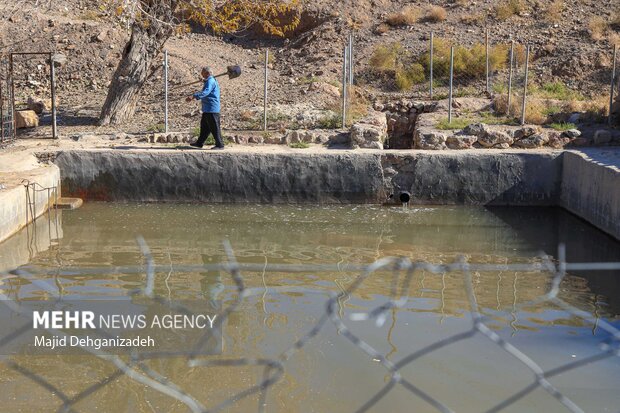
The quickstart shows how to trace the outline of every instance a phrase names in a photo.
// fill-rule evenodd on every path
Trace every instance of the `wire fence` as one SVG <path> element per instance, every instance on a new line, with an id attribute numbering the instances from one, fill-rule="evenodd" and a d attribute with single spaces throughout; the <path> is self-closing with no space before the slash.
<path id="1" fill-rule="evenodd" d="M 601 66 L 591 80 L 598 83 L 596 90 L 579 91 L 574 88 L 573 73 L 555 73 L 544 82 L 541 77 L 543 73 L 549 74 L 548 63 L 540 63 L 540 59 L 551 53 L 545 47 L 504 40 L 498 42 L 491 31 L 484 29 L 477 32 L 477 36 L 456 37 L 453 33 L 429 33 L 421 38 L 405 43 L 396 42 L 373 45 L 372 52 L 358 55 L 355 48 L 362 35 L 352 32 L 344 35 L 339 53 L 332 58 L 333 67 L 328 74 L 322 70 L 306 73 L 280 58 L 282 50 L 272 52 L 268 49 L 262 50 L 250 66 L 253 70 L 249 82 L 254 93 L 244 101 L 255 105 L 243 107 L 235 100 L 238 119 L 245 123 L 247 130 L 346 128 L 364 115 L 370 105 L 369 90 L 376 89 L 370 95 L 396 100 L 402 97 L 423 100 L 448 100 L 452 111 L 449 121 L 460 118 L 485 121 L 501 124 L 527 123 L 540 124 L 568 122 L 571 115 L 582 113 L 583 120 L 612 124 L 612 106 L 618 94 L 617 57 L 616 47 L 601 53 Z M 472 112 L 471 108 L 460 108 L 458 98 L 476 97 L 493 100 L 481 114 Z M 167 95 L 168 86 L 166 74 L 171 67 L 184 64 L 177 59 L 170 61 L 166 53 L 163 59 L 164 77 L 162 97 Z M 162 103 L 162 116 L 166 131 L 170 128 L 168 124 L 168 99 Z M 322 100 L 313 101 L 314 90 L 324 93 Z M 272 82 L 277 82 L 279 91 L 277 95 L 272 92 Z M 294 100 L 300 88 L 304 89 L 301 98 Z M 310 114 L 312 105 L 322 112 Z"/>
<path id="2" fill-rule="evenodd" d="M 123 376 L 180 402 L 193 412 L 218 412 L 229 408 L 244 399 L 254 397 L 257 401 L 256 411 L 263 412 L 270 406 L 269 391 L 281 379 L 292 356 L 309 344 L 329 324 L 335 325 L 342 338 L 372 361 L 380 364 L 387 375 L 384 385 L 365 400 L 360 400 L 357 412 L 366 412 L 398 388 L 402 388 L 439 412 L 451 412 L 459 410 L 423 390 L 411 378 L 402 374 L 403 369 L 424 357 L 445 347 L 476 336 L 483 337 L 503 350 L 506 357 L 516 360 L 531 372 L 531 382 L 486 411 L 499 413 L 536 390 L 542 390 L 569 412 L 582 412 L 586 411 L 551 383 L 550 379 L 563 373 L 581 368 L 592 363 L 620 355 L 620 331 L 611 324 L 588 312 L 575 307 L 558 297 L 567 271 L 601 271 L 620 270 L 620 262 L 600 263 L 567 263 L 563 245 L 558 250 L 558 261 L 554 262 L 549 256 L 542 256 L 538 262 L 514 264 L 483 264 L 469 263 L 463 256 L 450 264 L 435 264 L 427 262 L 413 262 L 405 258 L 382 258 L 369 265 L 349 265 L 346 270 L 360 272 L 339 294 L 331 293 L 318 320 L 276 357 L 248 357 L 209 359 L 200 353 L 208 339 L 209 331 L 191 348 L 168 352 L 140 353 L 131 352 L 128 359 L 89 347 L 82 347 L 85 352 L 113 366 L 113 372 L 98 382 L 72 394 L 54 385 L 51 379 L 44 374 L 35 372 L 9 357 L 0 362 L 47 390 L 58 400 L 58 406 L 50 406 L 50 411 L 76 411 L 76 404 Z M 582 358 L 550 369 L 545 369 L 524 352 L 496 333 L 491 326 L 493 319 L 481 313 L 471 275 L 479 271 L 527 271 L 552 274 L 553 278 L 549 290 L 533 300 L 517 305 L 522 308 L 543 303 L 551 303 L 575 317 L 604 331 L 608 335 L 598 343 L 598 351 Z M 454 272 L 462 274 L 463 287 L 467 295 L 472 323 L 468 331 L 458 333 L 421 348 L 411 348 L 405 356 L 395 363 L 352 331 L 351 324 L 363 320 L 371 320 L 378 326 L 383 325 L 390 310 L 401 308 L 408 302 L 412 282 L 422 272 L 438 275 Z M 260 380 L 223 401 L 207 407 L 196 398 L 146 363 L 150 360 L 163 359 L 182 356 L 188 368 L 208 368 L 246 366 L 255 366 L 263 369 Z M 47 294 L 50 299 L 61 299 L 62 291 L 54 281 L 41 275 L 69 276 L 74 275 L 145 274 L 145 281 L 142 287 L 131 292 L 131 296 L 148 297 L 178 310 L 179 304 L 171 304 L 154 291 L 158 273 L 169 273 L 169 267 L 156 265 L 148 246 L 141 237 L 138 241 L 146 266 L 85 268 L 59 268 L 49 271 L 37 272 L 25 267 L 9 271 L 7 275 L 35 285 Z M 250 288 L 246 286 L 242 272 L 307 272 L 342 271 L 342 265 L 326 265 L 246 264 L 237 262 L 231 246 L 224 243 L 228 261 L 218 264 L 176 266 L 178 271 L 200 271 L 219 270 L 229 274 L 236 290 L 236 298 L 217 314 L 222 323 L 250 297 L 264 293 L 263 288 Z M 361 285 L 380 271 L 391 271 L 389 301 L 365 312 L 353 312 L 345 319 L 338 310 L 341 299 L 355 293 Z M 0 345 L 10 343 L 31 327 L 31 322 L 22 327 L 6 333 L 0 338 Z M 18 301 L 2 293 L 2 302 L 16 312 L 32 316 Z M 65 332 L 55 329 L 47 329 L 53 335 L 64 336 Z M 192 313 L 191 309 L 181 308 L 185 313 Z M 288 287 L 280 287 L 284 292 Z"/>

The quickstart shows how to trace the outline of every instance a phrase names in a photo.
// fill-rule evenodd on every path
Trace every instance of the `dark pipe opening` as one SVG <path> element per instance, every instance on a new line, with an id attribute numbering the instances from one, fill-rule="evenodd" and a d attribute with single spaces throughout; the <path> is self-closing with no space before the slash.
<path id="1" fill-rule="evenodd" d="M 411 197 L 409 192 L 401 192 L 399 196 L 400 201 L 403 203 L 407 203 L 409 202 Z"/>

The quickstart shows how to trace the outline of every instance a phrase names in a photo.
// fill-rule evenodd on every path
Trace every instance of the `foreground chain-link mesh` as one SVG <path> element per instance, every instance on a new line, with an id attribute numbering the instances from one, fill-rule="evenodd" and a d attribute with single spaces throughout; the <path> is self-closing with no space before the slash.
<path id="1" fill-rule="evenodd" d="M 88 347 L 83 350 L 113 365 L 116 369 L 111 375 L 71 396 L 56 387 L 41 374 L 35 373 L 6 357 L 1 362 L 50 392 L 59 400 L 59 405 L 50 407 L 50 411 L 77 411 L 75 405 L 123 375 L 181 402 L 192 412 L 218 412 L 229 408 L 242 399 L 253 396 L 258 398 L 257 412 L 269 410 L 268 394 L 271 387 L 279 381 L 285 371 L 288 360 L 320 333 L 325 324 L 332 323 L 337 327 L 342 339 L 385 369 L 388 377 L 383 387 L 365 400 L 360 400 L 357 412 L 367 412 L 382 399 L 390 397 L 391 391 L 401 386 L 439 412 L 451 412 L 455 410 L 413 384 L 411 380 L 401 375 L 400 370 L 424 356 L 457 342 L 479 335 L 501 348 L 507 356 L 516 359 L 532 372 L 531 383 L 486 411 L 500 412 L 534 391 L 542 389 L 570 412 L 585 412 L 582 408 L 555 387 L 548 379 L 560 374 L 583 367 L 592 363 L 620 355 L 620 331 L 609 323 L 587 312 L 574 307 L 558 297 L 560 286 L 568 270 L 608 271 L 620 269 L 620 263 L 566 263 L 564 246 L 559 246 L 557 263 L 548 256 L 542 256 L 539 262 L 519 264 L 470 264 L 462 257 L 449 264 L 436 264 L 425 262 L 413 262 L 405 258 L 382 258 L 369 265 L 349 268 L 360 273 L 347 288 L 339 294 L 333 293 L 325 303 L 325 312 L 297 341 L 292 340 L 289 348 L 274 358 L 253 358 L 211 359 L 200 356 L 200 347 L 206 342 L 208 333 L 194 348 L 146 356 L 135 354 L 127 359 Z M 548 273 L 554 276 L 550 289 L 534 300 L 520 304 L 519 308 L 548 302 L 607 333 L 608 337 L 598 344 L 599 348 L 595 354 L 546 370 L 526 354 L 491 330 L 488 318 L 480 313 L 472 283 L 472 273 L 478 271 L 527 271 Z M 367 312 L 350 314 L 349 321 L 374 320 L 377 325 L 382 325 L 389 310 L 402 307 L 407 301 L 410 285 L 416 273 L 422 271 L 433 274 L 461 273 L 469 302 L 472 324 L 468 331 L 458 333 L 422 348 L 413 349 L 397 362 L 393 362 L 351 331 L 337 309 L 339 299 L 355 292 L 363 282 L 381 270 L 392 272 L 390 301 Z M 206 406 L 145 363 L 146 358 L 185 357 L 188 367 L 221 367 L 254 366 L 263 368 L 262 380 L 216 405 Z M 237 291 L 236 299 L 217 315 L 224 321 L 246 298 L 263 293 L 258 289 L 246 288 L 241 271 L 302 272 L 319 272 L 340 269 L 336 265 L 287 265 L 241 264 L 237 262 L 230 244 L 224 243 L 228 261 L 220 264 L 176 266 L 184 271 L 224 270 L 230 275 Z M 131 292 L 164 302 L 163 298 L 154 294 L 156 273 L 169 270 L 164 266 L 156 266 L 148 247 L 142 238 L 137 239 L 145 259 L 145 266 L 98 268 L 75 268 L 55 270 L 55 274 L 124 274 L 147 272 L 144 288 Z M 5 275 L 21 278 L 46 291 L 52 297 L 60 297 L 57 286 L 22 268 L 10 271 Z M 31 324 L 0 337 L 0 343 L 7 343 L 15 338 Z M 3 303 L 19 311 L 19 303 L 2 294 Z M 61 335 L 66 333 L 49 329 L 52 334 Z"/>

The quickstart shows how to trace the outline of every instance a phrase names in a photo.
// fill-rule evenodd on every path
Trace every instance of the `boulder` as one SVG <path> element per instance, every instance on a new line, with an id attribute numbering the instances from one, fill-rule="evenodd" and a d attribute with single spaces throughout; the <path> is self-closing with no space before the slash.
<path id="1" fill-rule="evenodd" d="M 446 144 L 449 149 L 471 149 L 473 144 L 479 139 L 475 136 L 469 135 L 453 135 L 448 137 L 447 136 Z"/>
<path id="2" fill-rule="evenodd" d="M 350 131 L 350 139 L 352 147 L 383 149 L 383 144 L 387 136 L 387 121 L 384 113 L 373 111 L 357 123 L 351 126 Z"/>
<path id="3" fill-rule="evenodd" d="M 542 134 L 538 133 L 515 141 L 513 145 L 518 147 L 525 148 L 539 148 L 548 142 L 548 137 Z"/>
<path id="4" fill-rule="evenodd" d="M 422 131 L 418 130 L 415 137 L 415 146 L 417 149 L 438 150 L 442 150 L 447 149 L 446 142 L 447 138 L 444 134 L 434 131 Z"/>
<path id="5" fill-rule="evenodd" d="M 39 119 L 35 111 L 31 110 L 22 110 L 15 112 L 15 121 L 17 129 L 24 128 L 39 127 Z"/>
<path id="6" fill-rule="evenodd" d="M 505 143 L 509 146 L 513 143 L 513 139 L 506 132 L 500 131 L 487 131 L 483 136 L 478 138 L 478 143 L 485 147 L 499 147 L 503 148 Z"/>
<path id="7" fill-rule="evenodd" d="M 581 138 L 578 138 L 572 139 L 570 143 L 572 147 L 573 146 L 580 147 L 589 146 L 591 142 L 590 141 L 589 139 L 579 137 Z"/>
<path id="8" fill-rule="evenodd" d="M 562 135 L 571 139 L 579 138 L 581 136 L 581 132 L 579 130 L 575 129 L 569 129 L 571 130 L 564 131 L 562 134 Z"/>
<path id="9" fill-rule="evenodd" d="M 333 98 L 340 98 L 340 89 L 333 85 L 323 82 L 312 82 L 309 87 L 307 91 L 313 91 L 319 93 L 323 93 Z"/>
<path id="10" fill-rule="evenodd" d="M 242 135 L 236 135 L 234 139 L 236 144 L 247 144 L 248 142 L 248 136 Z"/>
<path id="11" fill-rule="evenodd" d="M 268 144 L 282 144 L 284 140 L 282 136 L 269 134 L 264 134 L 263 137 L 263 143 Z M 247 139 L 246 142 L 247 144 Z"/>
<path id="12" fill-rule="evenodd" d="M 477 137 L 480 138 L 486 135 L 488 131 L 488 127 L 486 124 L 482 123 L 474 123 L 469 125 L 462 130 L 463 135 L 472 135 Z"/>
<path id="13" fill-rule="evenodd" d="M 38 116 L 45 111 L 51 111 L 51 99 L 41 99 L 34 97 L 29 97 L 27 101 L 27 105 L 28 109 L 34 111 Z"/>
<path id="14" fill-rule="evenodd" d="M 567 137 L 562 134 L 555 132 L 554 132 L 549 135 L 549 137 L 547 145 L 555 149 L 561 149 L 565 146 L 571 142 L 571 138 Z"/>
<path id="15" fill-rule="evenodd" d="M 513 134 L 513 138 L 516 140 L 519 140 L 533 135 L 538 133 L 540 129 L 534 126 L 530 126 L 528 125 L 515 130 Z"/>
<path id="16" fill-rule="evenodd" d="M 610 131 L 604 129 L 600 129 L 595 132 L 593 139 L 593 143 L 596 145 L 601 145 L 610 143 L 612 140 L 612 135 Z"/>
<path id="17" fill-rule="evenodd" d="M 492 149 L 508 149 L 510 148 L 510 144 L 506 143 L 500 143 L 493 145 Z"/>

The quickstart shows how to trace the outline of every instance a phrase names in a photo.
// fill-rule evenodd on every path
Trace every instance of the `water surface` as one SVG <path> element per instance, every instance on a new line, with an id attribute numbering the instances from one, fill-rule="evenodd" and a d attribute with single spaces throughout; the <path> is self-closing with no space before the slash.
<path id="1" fill-rule="evenodd" d="M 260 264 L 338 264 L 340 270 L 293 273 L 261 271 L 242 273 L 246 286 L 262 293 L 249 296 L 224 324 L 224 354 L 212 358 L 276 357 L 312 328 L 323 314 L 329 294 L 345 291 L 358 274 L 347 269 L 351 264 L 367 264 L 385 256 L 403 256 L 415 261 L 450 263 L 462 255 L 471 263 L 539 263 L 542 255 L 555 256 L 558 243 L 566 243 L 569 262 L 620 261 L 619 243 L 564 211 L 550 208 L 412 207 L 406 209 L 365 206 L 240 206 L 164 204 L 114 204 L 90 203 L 78 210 L 64 212 L 58 219 L 45 217 L 0 246 L 0 262 L 5 267 L 18 267 L 52 273 L 59 268 L 78 270 L 76 275 L 51 276 L 65 298 L 120 297 L 145 284 L 145 274 L 92 274 L 79 268 L 143 265 L 144 259 L 136 243 L 136 235 L 144 236 L 156 263 L 169 269 L 156 275 L 155 293 L 174 299 L 216 299 L 227 305 L 237 298 L 233 281 L 225 271 L 180 271 L 180 265 L 217 263 L 226 260 L 222 240 L 229 240 L 238 262 Z M 548 303 L 519 307 L 547 292 L 552 276 L 539 272 L 490 271 L 473 273 L 473 287 L 480 311 L 491 318 L 488 325 L 547 370 L 601 352 L 596 345 L 607 337 L 602 330 Z M 472 327 L 462 273 L 415 273 L 405 306 L 391 311 L 382 327 L 367 321 L 350 321 L 349 314 L 369 310 L 386 301 L 391 287 L 391 272 L 380 272 L 369 277 L 354 294 L 340 297 L 337 312 L 351 330 L 395 363 L 424 346 Z M 266 412 L 354 412 L 387 383 L 386 369 L 351 343 L 329 322 L 315 338 L 285 363 L 285 375 L 267 392 Z M 432 352 L 401 370 L 405 378 L 455 411 L 470 412 L 486 411 L 533 381 L 533 373 L 496 345 L 479 335 Z M 156 370 L 209 408 L 262 379 L 260 367 L 189 368 L 181 357 L 148 362 Z M 549 381 L 588 412 L 616 411 L 619 404 L 620 362 L 615 357 L 558 375 Z M 115 371 L 111 364 L 89 356 L 64 356 L 12 357 L 20 365 L 41 375 L 71 397 Z M 183 404 L 122 376 L 75 404 L 75 411 L 189 411 Z M 591 272 L 570 273 L 562 285 L 561 297 L 577 307 L 616 324 L 620 309 L 618 272 Z M 0 368 L 0 402 L 10 411 L 54 411 L 63 403 L 52 393 L 3 363 Z M 435 411 L 429 404 L 398 386 L 369 411 L 383 412 Z M 540 388 L 505 410 L 511 412 L 568 411 Z M 4 277 L 2 289 L 6 295 L 26 300 L 45 296 L 37 284 L 22 278 Z M 228 412 L 255 412 L 258 400 L 253 395 L 224 410 Z"/>

